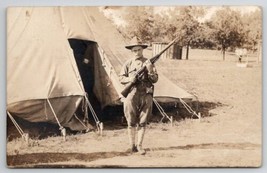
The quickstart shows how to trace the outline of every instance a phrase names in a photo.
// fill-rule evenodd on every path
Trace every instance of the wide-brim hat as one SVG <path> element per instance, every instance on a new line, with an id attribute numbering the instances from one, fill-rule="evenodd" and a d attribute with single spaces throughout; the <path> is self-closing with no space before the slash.
<path id="1" fill-rule="evenodd" d="M 131 49 L 136 46 L 140 46 L 144 49 L 148 47 L 149 46 L 145 44 L 140 41 L 141 40 L 136 37 L 133 37 L 129 44 L 130 45 L 128 45 L 124 47 L 131 50 Z"/>

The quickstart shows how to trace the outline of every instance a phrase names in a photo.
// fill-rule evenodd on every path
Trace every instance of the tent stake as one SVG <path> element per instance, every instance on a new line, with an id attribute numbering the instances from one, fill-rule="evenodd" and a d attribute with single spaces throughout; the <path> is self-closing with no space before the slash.
<path id="1" fill-rule="evenodd" d="M 22 136 L 23 140 L 25 141 L 28 146 L 29 144 L 29 134 L 28 133 L 24 133 Z"/>
<path id="2" fill-rule="evenodd" d="M 66 130 L 63 126 L 61 129 L 60 127 L 62 138 L 63 136 L 63 141 L 66 141 Z"/>
<path id="3" fill-rule="evenodd" d="M 27 144 L 28 146 L 29 142 L 29 134 L 28 133 L 24 133 L 24 132 L 18 124 L 8 110 L 7 113 L 13 123 L 17 129 L 20 134 L 22 138 Z"/>
<path id="4" fill-rule="evenodd" d="M 101 136 L 103 135 L 103 126 L 104 126 L 102 122 L 98 121 L 96 125 L 97 129 L 97 133 Z"/>
<path id="5" fill-rule="evenodd" d="M 61 135 L 63 136 L 63 140 L 66 141 L 66 130 L 60 123 L 54 110 L 48 98 L 47 97 L 47 101 L 55 118 L 60 128 L 58 129 L 61 130 Z"/>

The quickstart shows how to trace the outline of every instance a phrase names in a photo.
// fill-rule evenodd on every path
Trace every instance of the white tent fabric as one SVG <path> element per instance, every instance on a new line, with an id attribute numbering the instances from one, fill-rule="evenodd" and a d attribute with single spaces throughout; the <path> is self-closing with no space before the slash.
<path id="1" fill-rule="evenodd" d="M 176 99 L 184 99 L 185 101 L 192 100 L 194 97 L 183 89 L 179 87 L 172 82 L 166 77 L 163 74 L 159 73 L 159 80 L 155 85 L 155 91 L 154 96 L 157 101 L 162 102 L 180 102 Z"/>
<path id="2" fill-rule="evenodd" d="M 94 88 L 95 93 L 103 107 L 109 105 L 118 104 L 120 99 L 120 92 L 123 87 L 118 80 L 118 75 L 123 64 L 131 55 L 129 51 L 124 48 L 126 44 L 122 36 L 111 23 L 104 16 L 100 11 L 98 7 L 12 7 L 7 9 L 7 110 L 13 114 L 33 122 L 46 121 L 54 123 L 56 122 L 48 108 L 46 99 L 52 100 L 51 103 L 57 114 L 61 123 L 66 126 L 72 123 L 73 115 L 85 93 L 80 75 L 75 60 L 73 52 L 67 39 L 79 39 L 87 41 L 92 41 L 96 43 L 94 51 L 95 59 L 95 78 L 96 80 Z M 160 79 L 155 88 L 155 98 L 192 98 L 192 96 L 185 91 L 181 89 L 166 78 L 160 75 Z"/>
<path id="3" fill-rule="evenodd" d="M 25 100 L 38 99 L 42 99 L 58 97 L 74 95 L 84 95 L 83 89 L 79 82 L 79 75 L 72 52 L 65 34 L 62 31 L 62 27 L 60 21 L 60 17 L 54 8 L 33 8 L 29 9 L 19 8 L 8 8 L 8 43 L 7 56 L 8 54 L 7 71 L 7 104 Z M 11 15 L 18 14 L 14 17 L 19 19 L 13 22 Z"/>
<path id="4" fill-rule="evenodd" d="M 73 115 L 84 95 L 84 91 L 72 52 L 65 34 L 62 29 L 61 19 L 58 8 L 9 8 L 7 15 L 7 31 L 8 35 L 7 46 L 7 110 L 13 114 L 32 122 L 48 122 L 57 123 L 51 109 L 54 109 L 61 124 L 68 127 L 73 121 Z M 72 129 L 77 130 L 84 128 L 83 126 L 73 126 Z M 50 99 L 53 107 L 49 107 L 46 99 Z"/>

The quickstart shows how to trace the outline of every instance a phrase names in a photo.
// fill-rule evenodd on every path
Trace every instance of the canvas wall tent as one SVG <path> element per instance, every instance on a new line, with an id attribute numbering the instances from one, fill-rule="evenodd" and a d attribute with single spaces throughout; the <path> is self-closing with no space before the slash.
<path id="1" fill-rule="evenodd" d="M 92 53 L 84 52 L 89 56 L 93 56 L 94 76 L 94 92 L 102 107 L 109 105 L 120 104 L 120 92 L 123 86 L 119 83 L 118 74 L 123 64 L 130 55 L 130 52 L 124 48 L 126 44 L 123 38 L 111 23 L 104 16 L 100 11 L 98 7 L 13 7 L 7 9 L 7 111 L 12 114 L 32 122 L 48 122 L 55 123 L 60 122 L 62 126 L 69 127 L 74 130 L 79 130 L 84 128 L 73 115 L 84 97 L 85 93 L 81 77 L 75 59 L 75 50 L 71 48 L 71 38 L 81 42 L 90 43 L 93 49 Z M 162 75 L 160 75 L 160 79 L 155 88 L 155 98 L 164 101 L 180 98 L 192 98 L 192 96 L 174 84 Z M 58 121 L 54 115 L 57 115 Z"/>

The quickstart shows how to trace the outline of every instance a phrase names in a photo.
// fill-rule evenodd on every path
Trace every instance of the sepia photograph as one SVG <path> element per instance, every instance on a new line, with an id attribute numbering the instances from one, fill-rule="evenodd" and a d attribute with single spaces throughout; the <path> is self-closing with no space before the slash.
<path id="1" fill-rule="evenodd" d="M 6 164 L 8 168 L 186 168 L 258 168 L 262 166 L 262 138 L 263 132 L 262 89 L 262 39 L 263 11 L 261 6 L 226 6 L 176 5 L 178 6 L 48 6 L 44 7 L 30 6 L 11 6 L 6 9 L 6 125 Z"/>

